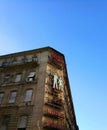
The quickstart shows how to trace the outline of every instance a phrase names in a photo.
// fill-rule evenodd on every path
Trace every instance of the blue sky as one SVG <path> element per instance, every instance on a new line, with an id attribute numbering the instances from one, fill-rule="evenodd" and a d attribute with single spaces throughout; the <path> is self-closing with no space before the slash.
<path id="1" fill-rule="evenodd" d="M 74 104 L 77 121 L 80 130 L 107 130 L 107 68 L 107 2 L 103 0 L 42 0 L 0 0 L 0 55 L 38 48 L 50 46 L 60 51 L 64 54 L 66 58 L 67 66 L 71 88 Z"/>

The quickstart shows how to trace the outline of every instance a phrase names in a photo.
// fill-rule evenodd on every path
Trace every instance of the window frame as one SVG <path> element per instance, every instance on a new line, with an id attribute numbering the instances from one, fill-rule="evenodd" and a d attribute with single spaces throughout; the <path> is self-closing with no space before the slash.
<path id="1" fill-rule="evenodd" d="M 33 89 L 32 88 L 30 89 L 25 90 L 24 98 L 24 102 L 31 102 L 32 101 L 33 93 Z M 29 91 L 31 91 L 31 94 L 29 96 Z M 29 100 L 29 98 L 30 98 L 30 99 Z"/>
<path id="2" fill-rule="evenodd" d="M 21 115 L 18 120 L 17 129 L 18 130 L 26 130 L 28 122 L 28 115 Z M 24 117 L 25 119 L 25 120 L 23 119 Z M 22 121 L 24 120 L 25 122 Z"/>
<path id="3" fill-rule="evenodd" d="M 17 83 L 21 81 L 22 77 L 22 73 L 17 73 L 15 77 L 15 83 Z M 19 77 L 18 78 L 18 76 L 19 76 Z"/>
<path id="4" fill-rule="evenodd" d="M 16 101 L 17 95 L 17 91 L 11 91 L 9 97 L 8 103 L 10 104 L 14 104 Z M 15 97 L 14 95 L 15 92 Z M 13 96 L 12 94 L 13 92 Z"/>
<path id="5" fill-rule="evenodd" d="M 36 76 L 36 72 L 35 71 L 31 71 L 31 73 L 30 71 L 27 77 L 27 81 L 30 82 L 34 81 Z"/>

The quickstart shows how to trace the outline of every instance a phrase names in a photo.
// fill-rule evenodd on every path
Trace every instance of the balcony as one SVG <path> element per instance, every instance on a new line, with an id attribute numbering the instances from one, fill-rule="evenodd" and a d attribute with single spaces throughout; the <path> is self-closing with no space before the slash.
<path id="1" fill-rule="evenodd" d="M 57 100 L 55 99 L 50 100 L 52 99 L 46 99 L 45 103 L 46 105 L 50 105 L 50 106 L 55 108 L 62 109 L 63 107 L 63 103 L 61 99 L 59 100 L 58 98 Z"/>
<path id="2" fill-rule="evenodd" d="M 64 114 L 54 110 L 48 109 L 47 108 L 44 112 L 44 115 L 47 116 L 59 119 L 59 118 L 64 119 L 65 115 L 64 117 Z"/>
<path id="3" fill-rule="evenodd" d="M 25 60 L 27 61 L 22 60 L 21 61 L 13 62 L 3 62 L 0 66 L 0 68 L 3 68 L 1 69 L 6 68 L 4 69 L 9 68 L 13 68 L 15 65 L 15 69 L 17 66 L 23 66 L 21 67 L 26 66 L 31 66 L 35 67 L 39 65 L 38 61 L 33 61 Z"/>
<path id="4" fill-rule="evenodd" d="M 43 127 L 47 129 L 56 130 L 65 130 L 67 128 L 65 126 L 59 123 L 58 123 L 51 121 L 46 121 L 43 123 Z"/>

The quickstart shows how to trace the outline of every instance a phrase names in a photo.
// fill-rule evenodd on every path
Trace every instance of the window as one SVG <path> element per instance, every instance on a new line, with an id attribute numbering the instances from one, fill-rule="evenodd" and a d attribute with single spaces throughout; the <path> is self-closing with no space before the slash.
<path id="1" fill-rule="evenodd" d="M 23 64 L 24 63 L 28 62 L 28 60 L 26 56 L 25 55 L 22 59 Z"/>
<path id="2" fill-rule="evenodd" d="M 4 83 L 6 83 L 10 81 L 10 75 L 9 74 L 5 76 L 4 79 Z"/>
<path id="3" fill-rule="evenodd" d="M 34 80 L 36 75 L 36 73 L 34 72 L 30 72 L 27 78 L 27 82 L 28 80 L 29 82 Z"/>
<path id="4" fill-rule="evenodd" d="M 26 91 L 24 101 L 27 102 L 31 101 L 33 90 L 31 89 L 27 90 Z"/>
<path id="5" fill-rule="evenodd" d="M 2 91 L 0 94 L 0 103 L 1 105 L 4 95 L 4 93 Z"/>
<path id="6" fill-rule="evenodd" d="M 17 74 L 16 77 L 15 82 L 17 82 L 21 81 L 21 77 L 22 75 L 21 74 Z"/>
<path id="7" fill-rule="evenodd" d="M 9 100 L 9 103 L 15 103 L 16 98 L 17 94 L 17 93 L 18 92 L 14 91 L 12 92 L 11 92 Z"/>
<path id="8" fill-rule="evenodd" d="M 13 64 L 13 65 L 17 63 L 17 59 L 15 57 L 11 60 L 11 64 Z"/>
<path id="9" fill-rule="evenodd" d="M 2 64 L 3 67 L 7 67 L 9 64 L 10 63 L 5 60 Z"/>
<path id="10" fill-rule="evenodd" d="M 7 130 L 10 119 L 10 116 L 5 116 L 1 126 L 0 129 L 1 130 Z"/>
<path id="11" fill-rule="evenodd" d="M 18 130 L 26 130 L 27 124 L 27 118 L 29 117 L 25 116 L 21 116 L 19 119 L 18 126 Z"/>
<path id="12" fill-rule="evenodd" d="M 34 62 L 38 62 L 36 61 L 38 60 L 36 55 L 35 54 L 32 58 L 33 63 Z"/>

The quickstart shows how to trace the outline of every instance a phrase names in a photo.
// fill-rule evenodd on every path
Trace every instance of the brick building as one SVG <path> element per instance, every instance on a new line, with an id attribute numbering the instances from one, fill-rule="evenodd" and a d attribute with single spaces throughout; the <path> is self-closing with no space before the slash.
<path id="1" fill-rule="evenodd" d="M 43 48 L 27 51 L 11 54 L 0 56 L 0 130 L 78 130 L 73 104 L 68 77 L 64 55 L 54 49 L 50 47 L 47 47 Z"/>

